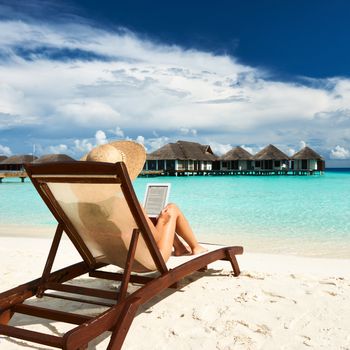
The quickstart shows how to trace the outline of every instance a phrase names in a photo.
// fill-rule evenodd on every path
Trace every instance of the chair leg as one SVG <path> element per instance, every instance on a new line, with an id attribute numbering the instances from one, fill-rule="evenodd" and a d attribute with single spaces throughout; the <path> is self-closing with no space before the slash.
<path id="1" fill-rule="evenodd" d="M 14 313 L 11 309 L 8 309 L 4 311 L 0 314 L 0 325 L 7 325 L 8 323 L 12 317 Z"/>
<path id="2" fill-rule="evenodd" d="M 140 298 L 134 298 L 124 306 L 118 319 L 117 323 L 114 328 L 110 341 L 108 345 L 107 350 L 119 350 L 122 346 L 129 329 L 139 306 Z"/>
<path id="3" fill-rule="evenodd" d="M 234 255 L 230 249 L 229 249 L 227 250 L 226 251 L 226 256 L 229 261 L 230 261 L 234 274 L 236 277 L 240 275 L 240 270 L 235 254 Z"/>
<path id="4" fill-rule="evenodd" d="M 138 229 L 134 229 L 132 234 L 132 238 L 130 244 L 128 253 L 125 266 L 124 268 L 124 272 L 119 292 L 118 302 L 120 302 L 124 300 L 127 294 L 127 291 L 133 264 L 134 260 L 134 257 L 140 232 Z"/>
<path id="5" fill-rule="evenodd" d="M 47 281 L 49 277 L 54 261 L 63 232 L 63 229 L 60 224 L 57 227 L 53 241 L 50 250 L 41 279 L 40 283 L 37 290 L 36 295 L 39 299 L 40 298 L 42 297 L 45 290 L 45 284 Z"/>

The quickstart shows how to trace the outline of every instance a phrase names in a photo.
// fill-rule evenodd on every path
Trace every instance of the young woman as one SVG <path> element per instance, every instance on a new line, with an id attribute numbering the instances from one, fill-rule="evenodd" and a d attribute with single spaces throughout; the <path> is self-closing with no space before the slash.
<path id="1" fill-rule="evenodd" d="M 188 222 L 183 214 L 175 204 L 168 204 L 161 212 L 156 223 L 153 223 L 144 212 L 158 247 L 165 261 L 167 261 L 172 253 L 173 246 L 174 248 L 174 255 L 199 254 L 207 250 L 199 244 Z M 130 179 L 134 180 L 141 171 L 146 159 L 146 153 L 143 146 L 133 141 L 115 141 L 108 144 L 102 145 L 95 148 L 82 158 L 81 160 L 107 162 L 114 163 L 123 161 L 127 168 Z M 188 244 L 188 248 L 184 245 L 177 235 L 178 235 Z"/>

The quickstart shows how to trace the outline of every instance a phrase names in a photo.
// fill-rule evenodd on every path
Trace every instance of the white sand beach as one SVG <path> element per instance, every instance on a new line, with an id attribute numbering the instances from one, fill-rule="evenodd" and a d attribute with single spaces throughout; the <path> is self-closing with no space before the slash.
<path id="1" fill-rule="evenodd" d="M 163 293 L 142 308 L 133 323 L 125 341 L 123 349 L 220 349 L 224 350 L 235 349 L 350 349 L 350 260 L 322 259 L 287 256 L 246 253 L 238 258 L 243 273 L 238 277 L 233 277 L 228 262 L 217 262 L 209 266 L 209 270 L 203 273 L 199 272 L 185 279 L 177 291 L 169 290 Z M 0 236 L 0 292 L 4 291 L 40 276 L 45 262 L 50 242 L 49 238 L 11 237 Z M 24 316 L 16 316 L 10 321 L 15 325 L 20 325 L 33 330 L 39 330 L 57 335 L 65 329 L 62 324 L 35 319 Z M 61 244 L 55 268 L 78 261 L 78 256 L 68 240 L 63 240 Z M 23 349 L 47 349 L 44 346 L 0 336 L 0 349 L 8 350 Z M 106 349 L 108 342 L 108 334 L 104 334 L 89 345 L 89 349 Z M 50 305 L 59 308 L 69 308 L 69 302 L 55 299 Z M 99 310 L 85 305 L 85 313 L 92 314 Z M 113 283 L 103 281 L 105 288 L 117 288 Z M 45 303 L 43 299 L 34 302 Z"/>

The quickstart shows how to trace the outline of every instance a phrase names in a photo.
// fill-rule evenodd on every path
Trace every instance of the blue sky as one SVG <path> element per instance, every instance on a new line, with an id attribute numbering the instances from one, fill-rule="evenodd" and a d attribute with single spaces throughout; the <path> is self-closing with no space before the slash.
<path id="1" fill-rule="evenodd" d="M 209 144 L 219 155 L 240 144 L 253 153 L 271 142 L 290 155 L 306 144 L 323 155 L 330 166 L 350 166 L 350 27 L 347 20 L 350 5 L 348 1 L 278 0 L 252 1 L 144 1 L 80 0 L 60 1 L 26 0 L 20 1 L 0 0 L 0 155 L 32 153 L 34 144 L 36 154 L 65 153 L 78 158 L 94 146 L 115 139 L 133 139 L 144 144 L 149 152 L 167 143 L 182 139 Z"/>

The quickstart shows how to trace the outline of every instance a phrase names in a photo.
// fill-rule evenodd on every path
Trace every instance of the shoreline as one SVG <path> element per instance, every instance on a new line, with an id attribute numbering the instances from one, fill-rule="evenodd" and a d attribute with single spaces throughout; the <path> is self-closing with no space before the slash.
<path id="1" fill-rule="evenodd" d="M 336 241 L 328 240 L 330 242 L 301 240 L 302 239 L 293 237 L 283 238 L 263 237 L 255 238 L 234 232 L 231 234 L 210 234 L 198 231 L 199 241 L 217 244 L 228 245 L 240 245 L 244 247 L 246 252 L 254 254 L 258 254 L 279 255 L 295 257 L 316 258 L 335 260 L 337 259 L 350 260 L 350 248 L 346 249 L 347 245 L 340 241 Z M 34 225 L 30 226 L 16 225 L 0 225 L 0 237 L 37 238 L 53 238 L 56 229 L 56 225 Z M 63 239 L 68 238 L 64 234 Z"/>
<path id="2" fill-rule="evenodd" d="M 232 277 L 230 264 L 224 260 L 208 265 L 208 272 L 198 272 L 182 281 L 178 290 L 165 291 L 147 304 L 141 307 L 133 323 L 123 346 L 124 350 L 148 349 L 196 349 L 200 348 L 225 350 L 238 349 L 297 349 L 311 346 L 318 349 L 346 349 L 350 347 L 350 327 L 347 322 L 350 318 L 350 276 L 350 259 L 326 259 L 266 254 L 245 253 L 241 256 L 237 256 L 242 272 L 239 277 Z M 51 240 L 35 237 L 8 237 L 0 236 L 0 263 L 2 270 L 0 277 L 1 292 L 39 277 L 44 266 Z M 43 323 L 24 315 L 14 316 L 12 323 L 48 333 L 53 330 L 55 334 L 65 330 L 63 325 L 58 322 Z M 69 240 L 62 240 L 54 266 L 54 270 L 78 261 L 79 257 Z M 9 339 L 0 335 L 0 349 L 21 350 L 35 345 L 29 342 Z M 92 349 L 101 350 L 106 348 L 109 340 L 109 334 L 104 334 L 89 345 Z M 62 309 L 69 307 L 68 301 L 50 301 L 50 306 Z M 115 290 L 116 284 L 110 281 L 100 283 L 105 288 Z M 78 311 L 94 313 L 97 309 L 89 306 L 82 310 L 81 304 Z"/>
<path id="3" fill-rule="evenodd" d="M 350 259 L 332 258 L 325 258 L 293 255 L 249 252 L 244 250 L 244 254 L 236 256 L 243 269 L 258 272 L 265 272 L 289 274 L 294 273 L 310 275 L 325 276 L 331 275 L 346 278 L 350 278 Z M 13 247 L 17 250 L 23 249 L 23 254 L 32 254 L 30 249 L 34 249 L 34 253 L 39 250 L 41 251 L 40 259 L 44 264 L 52 241 L 50 236 L 46 237 L 3 236 L 0 233 L 0 255 L 0 266 L 3 259 L 6 265 L 6 251 L 5 246 Z M 62 247 L 67 250 L 61 258 L 58 250 L 57 257 L 58 266 L 63 268 L 67 263 L 67 259 L 81 260 L 80 256 L 68 238 L 63 236 Z M 219 261 L 213 264 L 218 268 L 225 269 L 229 264 L 223 261 Z"/>
<path id="4" fill-rule="evenodd" d="M 36 225 L 26 225 L 28 226 L 20 225 L 0 225 L 0 237 L 12 237 L 35 238 L 53 238 L 56 229 L 56 225 L 41 225 L 43 226 Z"/>

